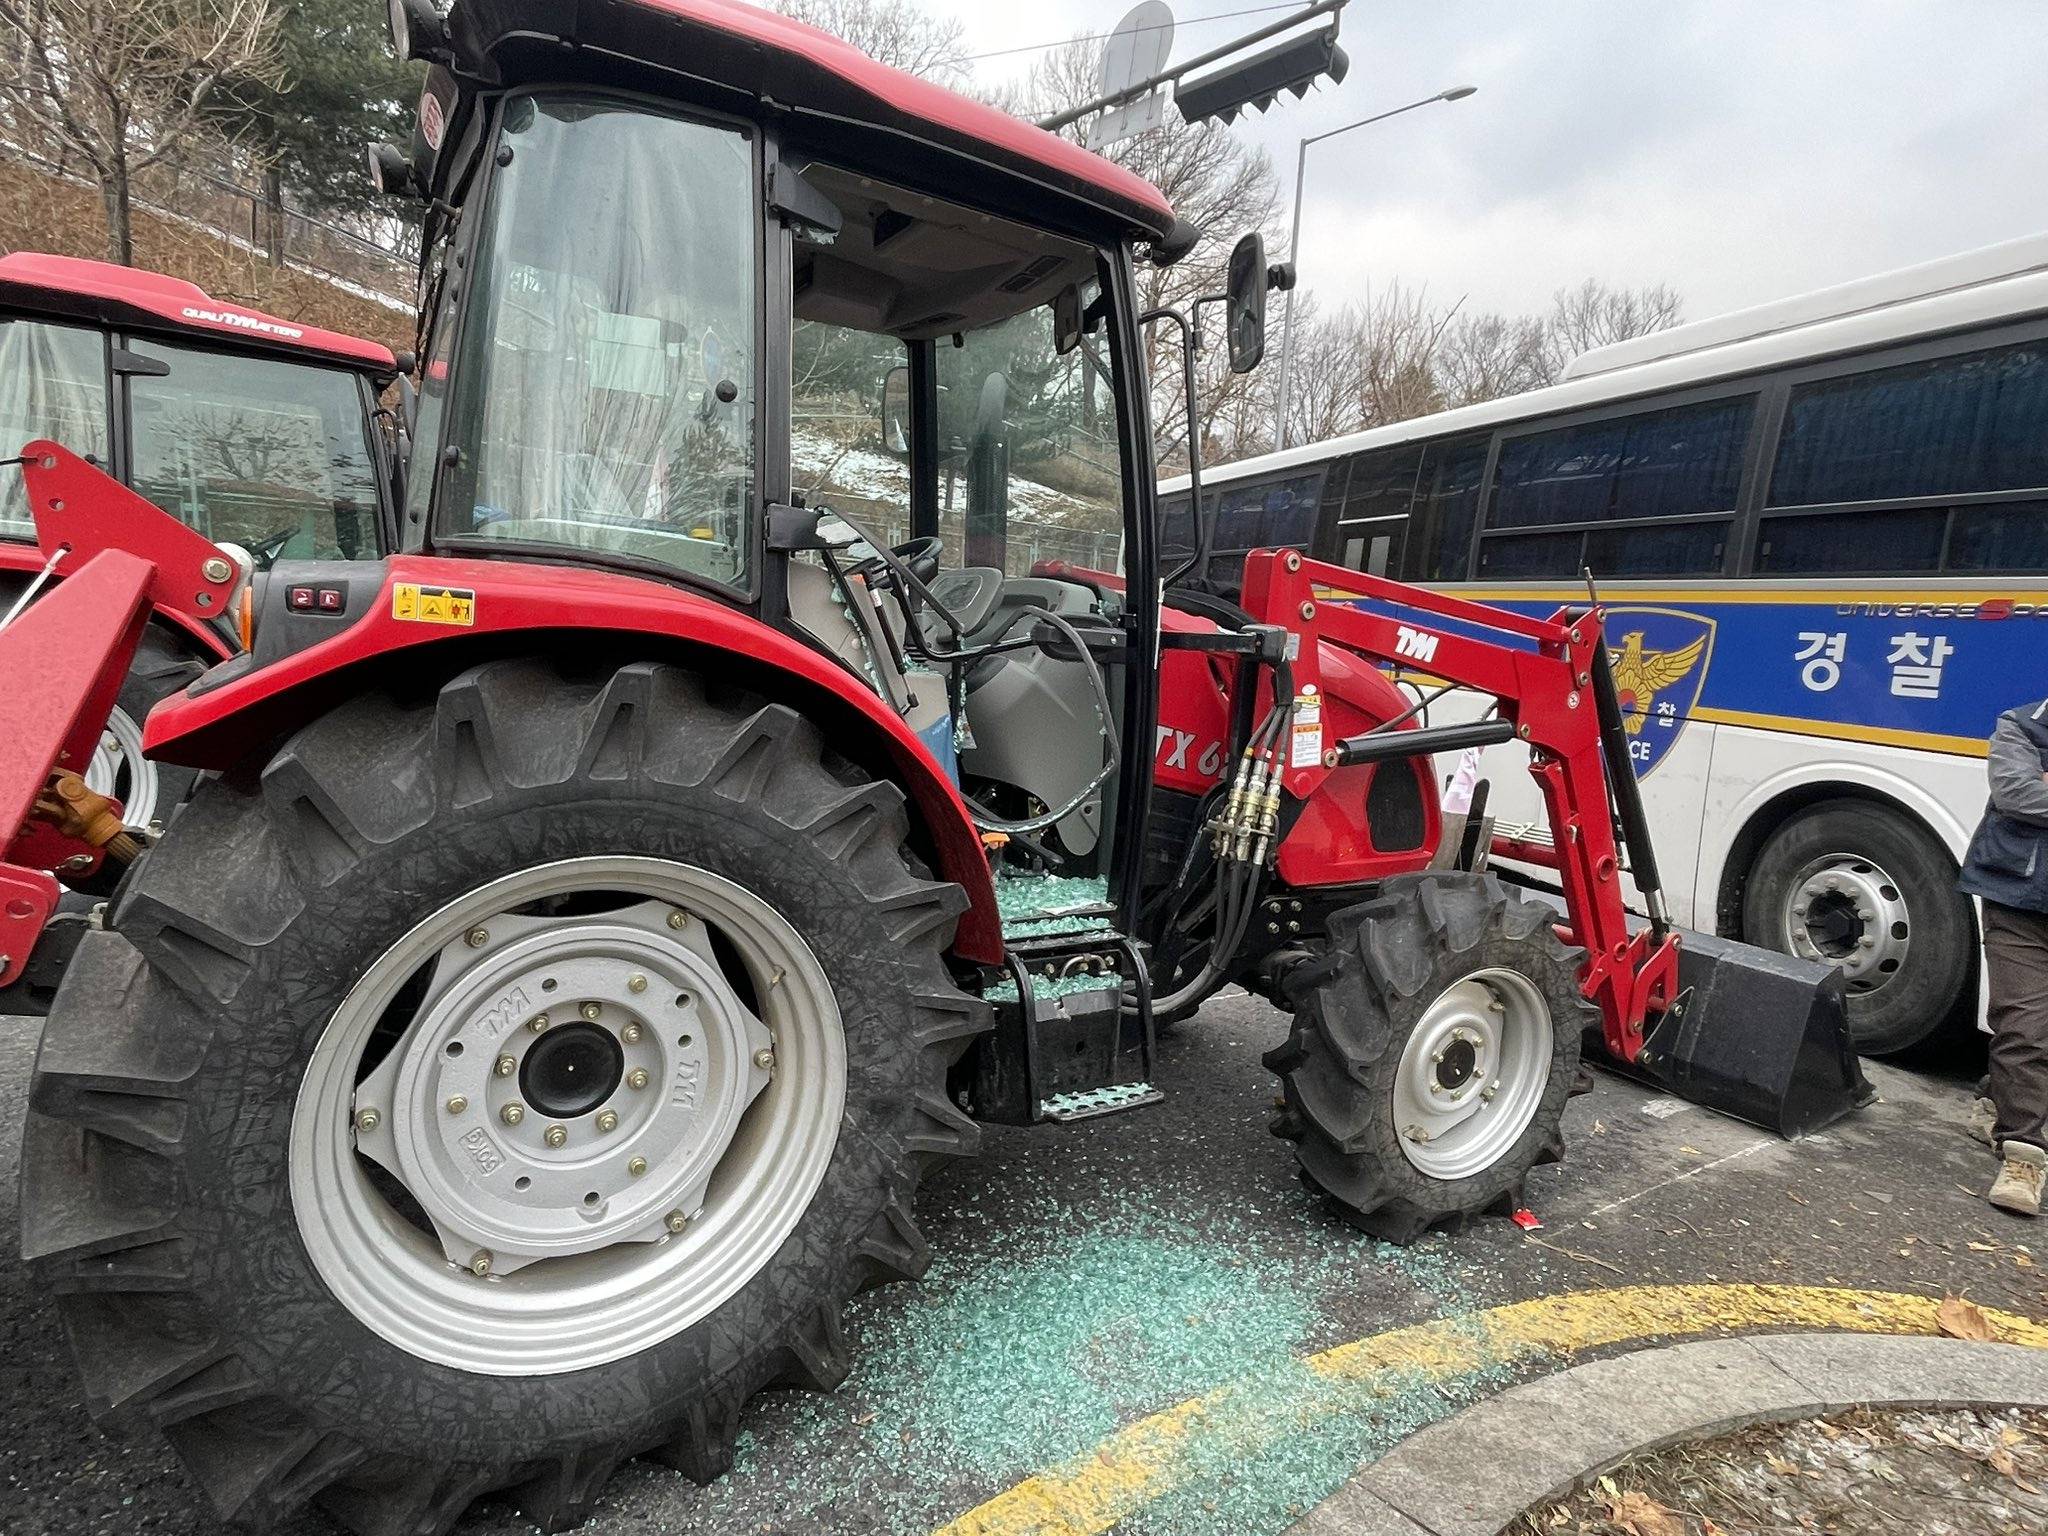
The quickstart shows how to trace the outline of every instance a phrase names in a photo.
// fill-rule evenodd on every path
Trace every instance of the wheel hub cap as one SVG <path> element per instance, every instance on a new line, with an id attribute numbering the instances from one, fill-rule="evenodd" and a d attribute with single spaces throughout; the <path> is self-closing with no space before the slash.
<path id="1" fill-rule="evenodd" d="M 1903 966 L 1910 948 L 1911 922 L 1902 890 L 1881 867 L 1852 854 L 1834 854 L 1812 861 L 1797 873 L 1791 887 L 1782 924 L 1785 948 L 1802 958 L 1839 965 L 1851 992 L 1872 992 L 1885 985 Z"/>
<path id="2" fill-rule="evenodd" d="M 518 1070 L 520 1092 L 528 1104 L 550 1119 L 572 1119 L 594 1112 L 612 1096 L 626 1075 L 626 1049 L 616 1037 L 593 1025 L 580 1023 L 546 1031 L 527 1051 Z"/>
<path id="3" fill-rule="evenodd" d="M 1511 1150 L 1534 1118 L 1547 1085 L 1553 1044 L 1550 1012 L 1540 992 L 1524 975 L 1489 967 L 1457 982 L 1440 993 L 1410 1034 L 1396 1073 L 1392 1108 L 1404 1155 L 1418 1170 L 1436 1179 L 1454 1180 L 1482 1172 Z"/>
<path id="4" fill-rule="evenodd" d="M 292 1125 L 291 1192 L 300 1232 L 325 1283 L 369 1327 L 416 1355 L 484 1375 L 533 1375 L 580 1369 L 628 1356 L 689 1326 L 726 1301 L 783 1246 L 826 1176 L 846 1103 L 845 1039 L 831 985 L 803 938 L 763 899 L 712 872 L 660 859 L 605 855 L 540 866 L 490 883 L 422 921 L 369 967 L 319 1037 L 302 1082 Z"/>
<path id="5" fill-rule="evenodd" d="M 356 1087 L 357 1149 L 394 1175 L 426 1212 L 450 1261 L 467 1264 L 479 1249 L 489 1250 L 499 1276 L 539 1259 L 666 1237 L 671 1212 L 693 1217 L 746 1109 L 770 1082 L 754 1055 L 772 1048 L 772 1034 L 738 996 L 719 964 L 703 921 L 657 901 L 585 917 L 495 916 L 442 948 L 431 986 L 405 1041 Z M 514 1075 L 501 1075 L 495 1064 L 507 1055 L 520 1063 Z M 375 1126 L 360 1127 L 364 1106 L 379 1110 Z M 609 1131 L 597 1127 L 601 1109 L 617 1119 Z"/>

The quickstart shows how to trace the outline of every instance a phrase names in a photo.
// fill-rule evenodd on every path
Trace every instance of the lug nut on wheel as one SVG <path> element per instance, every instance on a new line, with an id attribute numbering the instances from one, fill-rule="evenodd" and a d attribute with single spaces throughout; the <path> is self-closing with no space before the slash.
<path id="1" fill-rule="evenodd" d="M 684 1212 L 677 1210 L 669 1213 L 665 1220 L 665 1226 L 670 1233 L 678 1234 L 685 1230 L 688 1223 L 688 1217 Z"/>
<path id="2" fill-rule="evenodd" d="M 635 1156 L 628 1161 L 627 1168 L 629 1175 L 636 1178 L 642 1176 L 646 1172 L 648 1164 L 646 1158 L 639 1156 Z"/>
<path id="3" fill-rule="evenodd" d="M 374 1131 L 381 1123 L 381 1116 L 375 1108 L 365 1108 L 356 1114 L 356 1124 L 358 1129 L 365 1132 Z"/>
<path id="4" fill-rule="evenodd" d="M 673 930 L 682 930 L 687 926 L 688 920 L 687 914 L 678 910 L 670 913 L 667 918 L 667 926 Z"/>
<path id="5" fill-rule="evenodd" d="M 621 1039 L 628 1044 L 635 1044 L 639 1042 L 643 1035 L 642 1025 L 636 1023 L 628 1023 L 621 1031 Z"/>
<path id="6" fill-rule="evenodd" d="M 648 1085 L 650 1078 L 646 1069 L 636 1067 L 628 1073 L 625 1079 L 629 1088 L 636 1090 L 645 1089 Z"/>
<path id="7" fill-rule="evenodd" d="M 586 1021 L 595 1022 L 601 1016 L 601 1005 L 593 1000 L 581 1005 L 580 1011 L 581 1015 Z"/>
<path id="8" fill-rule="evenodd" d="M 568 1138 L 566 1127 L 559 1125 L 551 1125 L 543 1134 L 543 1140 L 548 1147 L 557 1149 L 565 1145 Z"/>
<path id="9" fill-rule="evenodd" d="M 500 1111 L 500 1117 L 504 1124 L 511 1126 L 517 1126 L 523 1120 L 525 1112 L 524 1108 L 520 1103 L 507 1103 Z"/>
<path id="10" fill-rule="evenodd" d="M 468 1266 L 471 1273 L 479 1278 L 485 1278 L 491 1274 L 493 1266 L 493 1255 L 487 1250 L 479 1250 L 471 1259 Z"/>
<path id="11" fill-rule="evenodd" d="M 763 1048 L 755 1052 L 753 1056 L 753 1062 L 756 1067 L 763 1070 L 772 1069 L 775 1059 L 773 1049 Z"/>
<path id="12" fill-rule="evenodd" d="M 644 975 L 636 973 L 629 977 L 627 984 L 629 991 L 636 994 L 644 992 L 648 984 L 647 979 Z"/>
<path id="13" fill-rule="evenodd" d="M 518 1064 L 517 1059 L 509 1055 L 500 1055 L 495 1064 L 495 1074 L 500 1077 L 509 1077 L 516 1072 Z"/>
<path id="14" fill-rule="evenodd" d="M 469 931 L 466 937 L 466 941 L 470 948 L 481 948 L 487 943 L 489 938 L 488 931 L 480 926 Z"/>
<path id="15" fill-rule="evenodd" d="M 535 1033 L 544 1032 L 549 1026 L 550 1022 L 547 1013 L 540 1013 L 530 1020 L 528 1026 L 529 1030 Z"/>
<path id="16" fill-rule="evenodd" d="M 614 1111 L 606 1110 L 598 1115 L 596 1121 L 597 1129 L 602 1133 L 609 1134 L 618 1127 L 618 1116 Z"/>
<path id="17" fill-rule="evenodd" d="M 458 1094 L 449 1097 L 446 1102 L 446 1111 L 452 1115 L 460 1115 L 467 1110 L 469 1102 L 466 1096 Z"/>

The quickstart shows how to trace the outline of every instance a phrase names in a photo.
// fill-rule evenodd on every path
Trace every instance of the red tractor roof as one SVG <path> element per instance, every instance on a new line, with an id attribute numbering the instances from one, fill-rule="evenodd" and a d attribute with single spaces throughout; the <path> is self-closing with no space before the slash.
<path id="1" fill-rule="evenodd" d="M 460 55 L 495 54 L 501 45 L 519 46 L 547 36 L 751 93 L 801 115 L 863 129 L 879 129 L 968 157 L 1109 210 L 1155 238 L 1169 234 L 1177 220 L 1165 197 L 1148 182 L 1103 157 L 981 102 L 875 61 L 841 38 L 785 16 L 733 0 L 587 0 L 573 7 L 531 0 L 460 0 L 450 18 Z M 539 55 L 542 70 L 563 57 L 559 48 Z"/>
<path id="2" fill-rule="evenodd" d="M 16 252 L 0 258 L 0 307 L 61 315 L 126 328 L 237 343 L 245 347 L 385 373 L 397 371 L 392 350 L 374 342 L 284 320 L 212 297 L 190 282 L 111 263 L 31 252 Z"/>

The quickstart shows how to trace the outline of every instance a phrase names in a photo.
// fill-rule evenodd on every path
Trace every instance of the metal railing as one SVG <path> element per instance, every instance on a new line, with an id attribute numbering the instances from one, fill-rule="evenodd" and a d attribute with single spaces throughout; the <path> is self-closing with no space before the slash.
<path id="1" fill-rule="evenodd" d="M 416 234 L 396 220 L 388 244 L 293 206 L 288 196 L 277 218 L 281 263 L 356 289 L 405 309 L 414 307 L 417 263 Z M 271 257 L 273 211 L 262 188 L 232 178 L 215 169 L 165 161 L 138 173 L 130 187 L 133 206 L 158 216 L 183 221 L 263 257 Z M 89 178 L 29 147 L 0 139 L 0 153 L 75 184 L 92 187 Z"/>

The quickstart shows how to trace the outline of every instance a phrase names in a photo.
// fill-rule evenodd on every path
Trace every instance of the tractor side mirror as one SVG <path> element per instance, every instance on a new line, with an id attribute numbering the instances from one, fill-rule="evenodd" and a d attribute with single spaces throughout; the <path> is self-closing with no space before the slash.
<path id="1" fill-rule="evenodd" d="M 1226 333 L 1231 371 L 1238 374 L 1248 374 L 1262 362 L 1265 340 L 1265 298 L 1270 279 L 1262 236 L 1256 231 L 1248 233 L 1234 247 L 1229 262 L 1226 290 L 1227 304 Z"/>
<path id="2" fill-rule="evenodd" d="M 1054 341 L 1057 355 L 1065 356 L 1077 348 L 1082 340 L 1085 324 L 1080 291 L 1077 285 L 1070 284 L 1061 290 L 1054 300 Z"/>
<path id="3" fill-rule="evenodd" d="M 887 452 L 906 458 L 910 452 L 909 426 L 911 407 L 910 372 L 907 366 L 899 365 L 890 369 L 885 376 L 881 394 L 881 426 L 882 442 Z"/>

